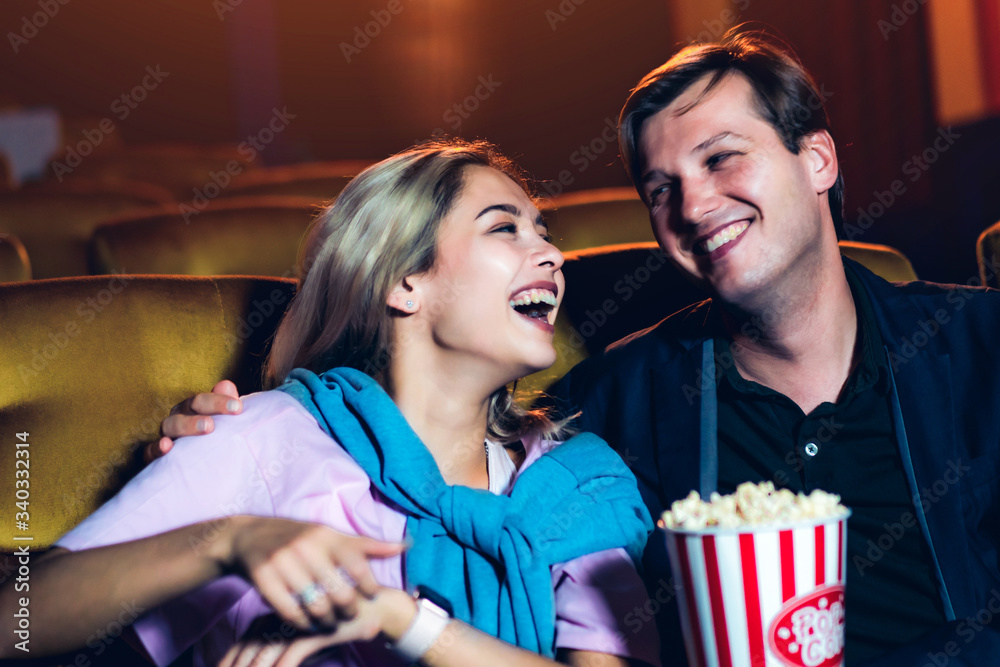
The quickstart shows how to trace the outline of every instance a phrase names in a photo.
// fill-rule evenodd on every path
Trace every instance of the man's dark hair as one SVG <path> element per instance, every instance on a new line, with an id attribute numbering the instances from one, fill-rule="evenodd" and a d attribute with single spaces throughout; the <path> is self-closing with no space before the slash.
<path id="1" fill-rule="evenodd" d="M 829 121 L 823 104 L 824 99 L 812 78 L 792 51 L 761 31 L 745 32 L 743 26 L 736 26 L 725 34 L 720 42 L 694 45 L 684 48 L 663 65 L 647 74 L 631 92 L 620 115 L 619 126 L 619 140 L 622 160 L 631 179 L 639 189 L 642 166 L 639 144 L 644 124 L 649 118 L 668 106 L 692 84 L 708 74 L 711 79 L 694 106 L 723 79 L 732 74 L 740 74 L 749 82 L 754 92 L 757 114 L 773 127 L 786 148 L 794 154 L 798 154 L 806 136 L 821 130 L 829 131 Z M 837 180 L 827 193 L 834 223 L 839 233 L 843 224 L 843 207 L 844 185 L 842 174 L 838 171 Z"/>

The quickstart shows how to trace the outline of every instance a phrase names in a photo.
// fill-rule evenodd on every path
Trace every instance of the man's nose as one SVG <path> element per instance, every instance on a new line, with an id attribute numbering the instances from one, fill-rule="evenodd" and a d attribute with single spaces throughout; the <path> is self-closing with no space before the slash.
<path id="1" fill-rule="evenodd" d="M 681 195 L 679 205 L 680 212 L 684 223 L 695 225 L 700 224 L 705 218 L 719 207 L 721 199 L 712 180 L 705 177 L 686 178 L 681 185 Z"/>

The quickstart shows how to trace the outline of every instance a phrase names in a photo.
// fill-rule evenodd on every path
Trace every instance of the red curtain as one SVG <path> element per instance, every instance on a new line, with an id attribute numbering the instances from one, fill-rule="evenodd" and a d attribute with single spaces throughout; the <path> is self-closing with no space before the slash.
<path id="1" fill-rule="evenodd" d="M 984 79 L 984 87 L 989 108 L 994 113 L 1000 113 L 1000 0 L 977 0 L 977 6 L 979 17 L 979 31 L 982 56 Z"/>

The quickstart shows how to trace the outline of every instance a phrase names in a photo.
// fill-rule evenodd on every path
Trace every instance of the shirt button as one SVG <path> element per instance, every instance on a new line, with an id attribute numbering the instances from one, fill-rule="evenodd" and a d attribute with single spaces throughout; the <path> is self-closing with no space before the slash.
<path id="1" fill-rule="evenodd" d="M 814 457 L 818 454 L 819 450 L 819 445 L 815 442 L 808 442 L 804 447 L 804 451 L 806 455 L 810 457 Z"/>

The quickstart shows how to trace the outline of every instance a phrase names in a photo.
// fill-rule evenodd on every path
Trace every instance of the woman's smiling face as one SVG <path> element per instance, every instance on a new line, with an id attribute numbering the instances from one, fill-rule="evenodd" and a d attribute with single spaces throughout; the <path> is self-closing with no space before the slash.
<path id="1" fill-rule="evenodd" d="M 478 165 L 466 168 L 461 193 L 449 213 L 441 222 L 434 266 L 428 274 L 415 278 L 421 289 L 420 308 L 427 320 L 435 345 L 446 351 L 496 363 L 511 380 L 552 365 L 556 358 L 553 337 L 557 305 L 563 294 L 562 255 L 549 241 L 547 228 L 535 206 L 524 190 L 506 175 L 492 168 Z"/>

